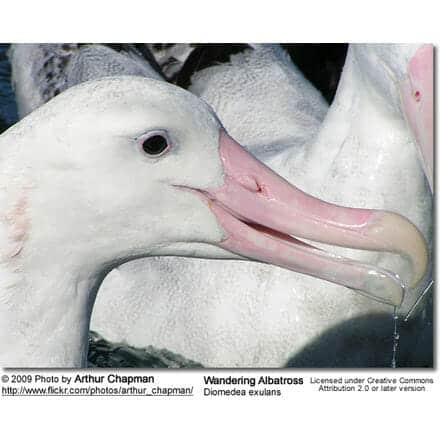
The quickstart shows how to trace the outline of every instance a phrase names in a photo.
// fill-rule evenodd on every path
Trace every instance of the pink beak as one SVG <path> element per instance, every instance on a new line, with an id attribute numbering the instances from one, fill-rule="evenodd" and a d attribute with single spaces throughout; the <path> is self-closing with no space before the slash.
<path id="1" fill-rule="evenodd" d="M 420 150 L 423 167 L 432 192 L 433 190 L 433 99 L 433 45 L 424 45 L 418 49 L 416 53 L 411 59 L 408 65 L 408 78 L 400 84 L 401 98 L 405 115 L 416 139 Z"/>
<path id="2" fill-rule="evenodd" d="M 310 240 L 344 247 L 398 253 L 409 259 L 412 264 L 412 285 L 418 284 L 427 270 L 428 256 L 425 240 L 416 227 L 404 217 L 390 212 L 348 208 L 330 204 L 308 195 L 286 181 L 247 152 L 222 130 L 220 137 L 220 154 L 225 174 L 225 182 L 222 188 L 201 192 L 228 237 L 218 246 L 248 258 L 272 264 L 348 287 L 359 291 L 379 301 L 397 306 L 403 301 L 404 287 L 398 276 L 386 270 L 337 256 L 311 246 L 291 237 L 292 235 Z"/>

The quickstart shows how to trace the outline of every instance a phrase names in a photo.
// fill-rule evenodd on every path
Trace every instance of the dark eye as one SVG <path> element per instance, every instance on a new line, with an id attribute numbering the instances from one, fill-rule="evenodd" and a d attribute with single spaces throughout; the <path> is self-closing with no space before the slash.
<path id="1" fill-rule="evenodd" d="M 151 156 L 156 156 L 162 153 L 168 148 L 169 144 L 168 139 L 164 136 L 160 134 L 156 134 L 149 137 L 142 141 L 142 148 L 145 153 Z"/>

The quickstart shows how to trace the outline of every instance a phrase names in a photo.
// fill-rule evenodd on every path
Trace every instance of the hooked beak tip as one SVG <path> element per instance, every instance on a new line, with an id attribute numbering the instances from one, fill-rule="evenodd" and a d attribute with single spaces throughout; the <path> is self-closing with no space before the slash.
<path id="1" fill-rule="evenodd" d="M 425 277 L 429 263 L 429 253 L 427 244 L 425 238 L 415 225 L 404 217 L 398 214 L 391 212 L 377 212 L 373 217 L 367 228 L 372 240 L 375 240 L 381 247 L 383 251 L 391 252 L 399 254 L 403 256 L 410 262 L 412 267 L 409 288 L 413 288 Z"/>

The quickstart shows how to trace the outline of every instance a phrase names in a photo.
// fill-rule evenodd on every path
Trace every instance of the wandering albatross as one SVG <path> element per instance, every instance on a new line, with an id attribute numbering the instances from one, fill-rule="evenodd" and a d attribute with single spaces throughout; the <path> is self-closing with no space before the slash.
<path id="1" fill-rule="evenodd" d="M 259 158 L 289 181 L 323 199 L 348 206 L 391 210 L 411 218 L 431 243 L 432 216 L 430 191 L 425 179 L 417 142 L 408 123 L 399 88 L 408 83 L 407 69 L 420 49 L 416 46 L 394 45 L 351 45 L 336 97 L 321 126 L 323 104 L 280 47 L 265 45 L 231 57 L 230 63 L 207 68 L 193 76 L 189 89 L 212 105 L 229 132 Z M 104 282 L 92 322 L 92 327 L 109 340 L 126 342 L 139 347 L 148 346 L 165 347 L 211 367 L 348 366 L 390 366 L 392 356 L 393 308 L 355 294 L 346 288 L 281 269 L 244 262 L 178 260 L 170 258 L 135 262 L 119 268 Z M 401 326 L 400 350 L 397 355 L 397 363 L 416 366 L 429 365 L 429 349 L 423 350 L 423 343 L 429 344 L 430 317 L 421 313 Z M 396 270 L 399 274 L 410 274 L 405 261 L 390 254 L 377 254 L 344 250 L 344 255 Z M 398 313 L 405 317 L 429 281 L 428 277 L 415 289 L 409 289 Z M 429 85 L 422 101 L 430 100 Z"/>
<path id="2" fill-rule="evenodd" d="M 350 294 L 345 289 L 275 268 L 241 262 L 169 261 L 162 259 L 129 263 L 113 272 L 106 279 L 98 297 L 95 327 L 111 339 L 124 339 L 136 345 L 153 344 L 170 348 L 201 361 L 210 366 L 281 366 L 291 356 L 331 325 L 352 317 L 385 309 L 375 303 Z M 194 78 L 191 90 L 209 102 L 225 120 L 225 127 L 249 148 L 291 181 L 300 182 L 305 189 L 319 193 L 319 184 L 326 188 L 323 194 L 327 200 L 332 198 L 331 179 L 309 179 L 314 172 L 313 161 L 306 161 L 325 141 L 322 134 L 341 125 L 345 128 L 341 115 L 330 125 L 328 117 L 313 146 L 302 149 L 295 148 L 298 140 L 288 129 L 288 120 L 298 120 L 298 114 L 312 116 L 310 101 L 320 102 L 309 86 L 297 88 L 305 81 L 279 48 L 259 46 L 255 50 L 231 59 L 231 66 L 206 69 Z M 278 106 L 280 114 L 267 117 L 260 111 L 271 98 Z M 359 203 L 358 198 L 352 203 L 346 193 L 340 194 L 341 186 L 332 183 L 344 204 Z M 412 273 L 406 266 L 403 271 L 400 257 L 393 262 L 401 274 Z M 246 94 L 253 90 L 261 90 L 252 101 Z M 269 122 L 278 121 L 278 115 L 284 132 L 278 131 L 280 124 L 270 126 Z M 375 255 L 370 261 L 383 263 L 384 259 Z M 297 100 L 288 101 L 292 95 L 303 104 L 302 114 Z M 337 100 L 344 96 L 342 83 L 338 92 Z M 270 77 L 275 73 L 282 80 L 279 84 Z M 274 133 L 286 133 L 286 138 L 274 138 Z M 368 207 L 368 197 L 359 204 Z M 262 116 L 253 122 L 252 115 Z M 261 69 L 252 69 L 252 62 Z M 271 145 L 267 140 L 272 135 Z"/>

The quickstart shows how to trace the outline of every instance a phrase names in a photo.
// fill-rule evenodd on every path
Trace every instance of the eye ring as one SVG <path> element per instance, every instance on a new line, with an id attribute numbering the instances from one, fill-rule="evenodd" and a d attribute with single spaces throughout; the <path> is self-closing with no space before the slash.
<path id="1" fill-rule="evenodd" d="M 161 130 L 155 130 L 144 135 L 138 138 L 138 143 L 142 153 L 149 157 L 156 158 L 161 156 L 171 149 L 171 143 L 168 136 L 166 132 Z"/>

